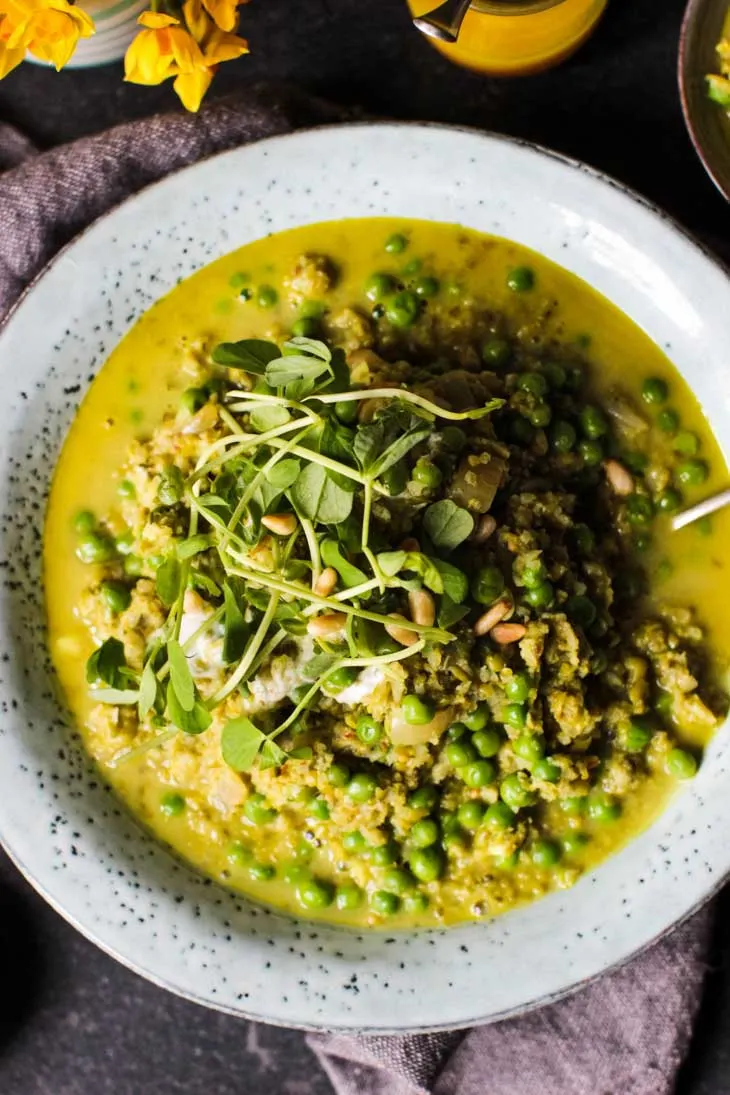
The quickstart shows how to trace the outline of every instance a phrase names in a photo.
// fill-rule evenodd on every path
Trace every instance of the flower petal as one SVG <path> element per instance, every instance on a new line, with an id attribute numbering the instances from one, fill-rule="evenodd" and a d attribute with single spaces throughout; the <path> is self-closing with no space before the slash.
<path id="1" fill-rule="evenodd" d="M 24 60 L 26 51 L 25 47 L 13 48 L 15 49 L 7 48 L 0 40 L 0 79 L 3 78 Z"/>
<path id="2" fill-rule="evenodd" d="M 151 29 L 159 29 L 175 25 L 179 25 L 179 19 L 163 13 L 149 11 L 141 14 L 137 20 L 138 24 Z"/>
<path id="3" fill-rule="evenodd" d="M 128 48 L 124 60 L 126 81 L 150 86 L 159 84 L 171 75 L 175 64 L 167 34 L 144 29 L 137 35 Z"/>
<path id="4" fill-rule="evenodd" d="M 178 75 L 174 82 L 173 87 L 182 103 L 188 111 L 197 112 L 204 96 L 212 80 L 213 71 L 207 68 L 197 69 L 193 72 Z"/>

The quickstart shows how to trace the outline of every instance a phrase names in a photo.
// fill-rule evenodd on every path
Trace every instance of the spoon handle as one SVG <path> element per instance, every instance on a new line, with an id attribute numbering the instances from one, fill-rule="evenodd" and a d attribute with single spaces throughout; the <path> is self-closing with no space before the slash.
<path id="1" fill-rule="evenodd" d="M 417 29 L 427 36 L 451 43 L 456 42 L 463 20 L 472 0 L 447 0 L 428 14 L 414 19 L 413 22 Z"/>
<path id="2" fill-rule="evenodd" d="M 671 520 L 672 530 L 677 531 L 699 519 L 709 515 L 730 504 L 730 489 L 726 489 L 685 510 Z"/>

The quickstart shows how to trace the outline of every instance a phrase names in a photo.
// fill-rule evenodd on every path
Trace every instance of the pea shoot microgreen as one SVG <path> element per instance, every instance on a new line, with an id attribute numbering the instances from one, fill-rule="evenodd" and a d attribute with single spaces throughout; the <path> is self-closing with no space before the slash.
<path id="1" fill-rule="evenodd" d="M 246 375 L 256 386 L 231 389 L 218 410 L 224 433 L 206 446 L 188 478 L 172 463 L 161 472 L 157 501 L 163 507 L 187 508 L 188 536 L 178 537 L 156 570 L 155 589 L 168 614 L 137 673 L 127 666 L 122 642 L 108 638 L 88 660 L 87 676 L 94 698 L 103 703 L 137 705 L 140 720 L 168 728 L 118 756 L 118 762 L 165 743 L 172 733 L 200 734 L 209 727 L 218 708 L 251 681 L 285 641 L 306 635 L 309 623 L 319 614 L 339 613 L 346 622 L 342 636 L 318 640 L 319 649 L 303 668 L 304 684 L 284 717 L 267 715 L 255 722 L 247 713 L 224 722 L 221 735 L 222 759 L 236 771 L 275 766 L 312 754 L 307 745 L 285 751 L 276 739 L 296 727 L 334 672 L 388 666 L 455 638 L 450 629 L 467 613 L 468 576 L 445 558 L 468 538 L 475 525 L 470 512 L 447 497 L 424 506 L 417 498 L 425 550 L 384 550 L 383 506 L 392 492 L 383 480 L 392 469 L 406 467 L 410 452 L 428 442 L 437 421 L 480 420 L 502 404 L 498 399 L 467 411 L 452 412 L 405 388 L 351 389 L 344 354 L 317 339 L 292 338 L 281 347 L 259 338 L 219 344 L 211 356 L 216 364 Z M 409 623 L 416 642 L 395 651 L 385 629 L 410 590 L 426 588 L 439 599 L 436 625 Z M 224 680 L 202 694 L 190 660 L 200 639 L 208 632 L 221 639 Z M 203 592 L 208 610 L 195 633 L 180 641 L 188 588 Z M 364 421 L 351 414 L 336 416 L 337 405 L 378 401 L 374 415 Z M 338 581 L 319 593 L 317 580 L 325 567 L 334 569 Z"/>

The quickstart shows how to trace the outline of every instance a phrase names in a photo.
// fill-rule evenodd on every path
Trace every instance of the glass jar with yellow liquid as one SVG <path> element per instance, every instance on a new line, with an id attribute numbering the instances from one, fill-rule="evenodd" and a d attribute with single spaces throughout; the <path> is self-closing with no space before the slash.
<path id="1" fill-rule="evenodd" d="M 455 40 L 448 41 L 449 35 L 431 31 L 428 19 L 418 22 L 419 28 L 430 36 L 434 45 L 454 62 L 484 73 L 503 76 L 526 74 L 542 70 L 558 63 L 569 55 L 588 38 L 606 7 L 607 0 L 472 0 L 461 22 L 454 25 Z M 438 24 L 433 0 L 407 0 L 414 17 L 430 16 Z M 447 8 L 459 8 L 458 3 Z"/>

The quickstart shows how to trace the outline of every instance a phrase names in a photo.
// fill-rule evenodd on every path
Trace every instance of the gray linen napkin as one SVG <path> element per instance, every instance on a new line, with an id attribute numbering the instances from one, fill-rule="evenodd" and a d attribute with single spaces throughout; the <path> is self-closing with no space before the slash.
<path id="1" fill-rule="evenodd" d="M 702 988 L 713 913 L 707 908 L 637 959 L 565 1000 L 516 1019 L 466 1032 L 383 1038 L 312 1034 L 308 1040 L 340 1095 L 668 1095 L 687 1047 Z M 348 117 L 341 109 L 281 86 L 255 85 L 239 95 L 208 106 L 195 116 L 180 113 L 151 117 L 38 155 L 24 136 L 0 122 L 0 171 L 8 168 L 0 178 L 0 321 L 24 288 L 65 242 L 125 197 L 174 170 L 222 150 L 260 138 Z"/>

